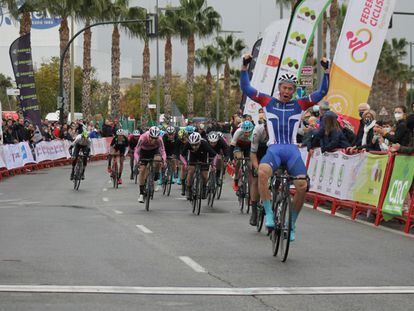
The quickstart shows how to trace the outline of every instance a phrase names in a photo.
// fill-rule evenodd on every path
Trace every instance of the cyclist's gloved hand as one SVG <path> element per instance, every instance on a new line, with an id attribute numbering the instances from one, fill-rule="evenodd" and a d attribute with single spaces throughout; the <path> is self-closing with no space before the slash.
<path id="1" fill-rule="evenodd" d="M 252 56 L 249 54 L 245 55 L 243 57 L 243 64 L 244 66 L 248 66 L 252 60 Z"/>
<path id="2" fill-rule="evenodd" d="M 330 63 L 329 59 L 328 59 L 324 57 L 323 57 L 321 61 L 320 62 L 321 66 L 326 70 L 330 68 Z"/>

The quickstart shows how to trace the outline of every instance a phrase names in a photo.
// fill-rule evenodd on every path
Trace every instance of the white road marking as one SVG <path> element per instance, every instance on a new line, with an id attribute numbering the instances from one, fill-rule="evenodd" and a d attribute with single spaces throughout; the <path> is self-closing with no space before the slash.
<path id="1" fill-rule="evenodd" d="M 152 231 L 143 225 L 136 225 L 136 227 L 142 231 L 142 232 L 147 233 L 153 233 Z"/>
<path id="2" fill-rule="evenodd" d="M 103 188 L 102 191 L 105 192 L 109 190 L 107 188 Z"/>
<path id="3" fill-rule="evenodd" d="M 105 202 L 108 202 L 110 200 L 108 199 L 110 198 L 104 197 L 101 199 Z"/>
<path id="4" fill-rule="evenodd" d="M 185 197 L 176 197 L 175 200 L 187 200 L 187 198 Z"/>
<path id="5" fill-rule="evenodd" d="M 7 203 L 16 202 L 23 201 L 20 199 L 9 199 L 7 200 L 0 200 L 0 203 Z"/>
<path id="6" fill-rule="evenodd" d="M 254 287 L 250 288 L 208 287 L 139 287 L 117 286 L 66 286 L 44 285 L 0 285 L 0 292 L 15 292 L 38 293 L 70 293 L 109 294 L 129 294 L 152 295 L 203 295 L 226 296 L 250 296 L 273 295 L 339 295 L 362 294 L 384 295 L 385 294 L 414 294 L 414 286 L 391 286 L 369 287 Z"/>
<path id="7" fill-rule="evenodd" d="M 110 180 L 109 179 L 108 184 L 111 184 L 112 182 L 112 180 Z"/>
<path id="8" fill-rule="evenodd" d="M 195 271 L 199 273 L 205 273 L 208 271 L 205 269 L 200 265 L 192 259 L 189 257 L 185 256 L 181 256 L 178 258 L 190 267 Z"/>
<path id="9" fill-rule="evenodd" d="M 114 210 L 113 209 L 114 213 L 119 214 L 117 215 L 123 214 L 123 212 L 118 210 Z"/>
<path id="10" fill-rule="evenodd" d="M 410 234 L 407 234 L 402 231 L 400 231 L 386 227 L 382 226 L 375 226 L 375 224 L 370 222 L 358 219 L 352 220 L 350 217 L 337 212 L 333 215 L 332 215 L 330 210 L 327 210 L 319 207 L 318 206 L 317 211 L 327 214 L 331 216 L 336 217 L 347 220 L 349 220 L 362 224 L 378 229 L 384 231 L 392 233 L 409 238 L 414 239 L 414 235 Z M 308 208 L 313 210 L 313 205 L 306 203 L 305 202 L 304 206 Z"/>

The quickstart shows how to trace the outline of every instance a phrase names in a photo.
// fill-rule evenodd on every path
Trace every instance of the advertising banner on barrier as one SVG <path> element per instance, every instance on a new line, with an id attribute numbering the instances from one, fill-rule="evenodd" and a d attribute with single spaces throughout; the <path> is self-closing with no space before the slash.
<path id="1" fill-rule="evenodd" d="M 309 47 L 313 40 L 315 31 L 318 24 L 327 8 L 333 0 L 303 0 L 295 7 L 295 11 L 292 18 L 284 44 L 285 44 L 282 55 L 281 64 L 277 76 L 273 76 L 272 96 L 276 96 L 278 90 L 277 86 L 279 77 L 286 73 L 293 74 L 299 79 L 301 74 L 301 70 L 305 63 Z"/>
<path id="2" fill-rule="evenodd" d="M 92 139 L 91 150 L 91 154 L 94 155 L 104 154 L 108 152 L 107 143 L 105 139 L 103 138 L 95 138 L 97 139 Z"/>
<path id="3" fill-rule="evenodd" d="M 365 154 L 347 155 L 339 151 L 332 153 L 326 153 L 322 154 L 320 148 L 314 150 L 314 152 L 310 159 L 308 174 L 310 176 L 311 182 L 310 191 L 326 195 L 343 200 L 351 200 L 352 196 L 351 188 L 356 181 L 360 170 L 364 161 Z"/>
<path id="4" fill-rule="evenodd" d="M 54 141 L 46 142 L 41 142 L 37 144 L 35 148 L 36 160 L 37 162 L 41 162 L 47 160 L 54 160 L 68 158 L 70 157 L 68 150 L 65 145 L 65 141 L 55 140 Z"/>
<path id="5" fill-rule="evenodd" d="M 5 168 L 6 166 L 6 164 L 4 160 L 4 156 L 3 152 L 4 146 L 0 145 L 0 168 Z"/>
<path id="6" fill-rule="evenodd" d="M 25 143 L 19 143 L 19 145 L 22 161 L 24 166 L 25 165 L 31 163 L 36 163 L 34 159 L 33 154 L 29 145 L 27 142 L 23 142 Z"/>
<path id="7" fill-rule="evenodd" d="M 280 61 L 281 54 L 288 27 L 289 20 L 279 20 L 274 22 L 267 27 L 264 32 L 256 62 L 251 80 L 251 85 L 262 93 L 271 94 L 274 81 Z M 258 111 L 261 106 L 247 97 L 244 109 L 244 114 L 248 114 L 252 116 L 254 121 L 258 123 Z"/>
<path id="8" fill-rule="evenodd" d="M 329 91 L 326 97 L 335 111 L 348 117 L 349 121 L 357 128 L 359 125 L 358 104 L 367 102 L 375 72 L 383 45 L 388 29 L 389 23 L 395 7 L 395 0 L 366 1 L 356 0 L 351 0 L 349 3 L 344 23 L 338 43 L 332 66 Z"/>
<path id="9" fill-rule="evenodd" d="M 395 216 L 401 216 L 403 212 L 403 208 L 404 202 L 406 198 L 411 187 L 412 182 L 414 177 L 414 157 L 410 156 L 397 155 L 395 158 L 394 163 L 392 174 L 387 193 L 382 209 L 383 216 L 385 220 L 389 220 Z"/>
<path id="10" fill-rule="evenodd" d="M 363 153 L 365 157 L 361 167 L 358 171 L 358 177 L 354 183 L 352 189 L 352 196 L 351 200 L 369 204 L 374 206 L 378 206 L 379 199 L 381 192 L 382 186 L 384 181 L 386 168 L 388 161 L 388 155 L 376 155 L 368 153 Z"/>

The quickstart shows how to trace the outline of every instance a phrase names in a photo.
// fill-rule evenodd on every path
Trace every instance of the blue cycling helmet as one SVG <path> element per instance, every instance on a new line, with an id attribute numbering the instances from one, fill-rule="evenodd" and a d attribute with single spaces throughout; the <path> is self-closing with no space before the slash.
<path id="1" fill-rule="evenodd" d="M 188 134 L 192 134 L 195 130 L 195 128 L 193 126 L 189 125 L 187 126 L 186 126 L 185 130 Z"/>
<path id="2" fill-rule="evenodd" d="M 250 121 L 244 121 L 243 123 L 242 121 L 241 128 L 243 132 L 249 132 L 253 131 L 254 127 L 253 123 Z"/>

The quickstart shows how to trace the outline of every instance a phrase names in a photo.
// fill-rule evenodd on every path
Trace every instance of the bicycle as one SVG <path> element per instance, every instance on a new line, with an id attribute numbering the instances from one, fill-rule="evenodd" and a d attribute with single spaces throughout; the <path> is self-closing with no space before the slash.
<path id="1" fill-rule="evenodd" d="M 272 207 L 274 214 L 274 219 L 275 227 L 271 234 L 273 256 L 277 256 L 280 248 L 281 261 L 285 262 L 287 259 L 289 251 L 291 231 L 292 227 L 292 212 L 293 206 L 290 191 L 290 187 L 294 180 L 308 180 L 308 177 L 294 177 L 289 175 L 285 172 L 281 173 L 276 172 L 276 173 L 272 187 L 275 192 L 273 195 L 275 199 L 272 203 Z"/>
<path id="2" fill-rule="evenodd" d="M 134 164 L 133 171 L 134 179 L 134 183 L 137 184 L 138 180 L 139 170 L 139 166 L 138 164 Z"/>
<path id="3" fill-rule="evenodd" d="M 218 201 L 221 197 L 223 185 L 224 178 L 226 165 L 222 165 L 222 168 L 220 173 L 219 184 L 217 186 L 217 191 L 216 189 L 217 195 L 216 193 L 216 198 Z"/>
<path id="4" fill-rule="evenodd" d="M 213 207 L 214 200 L 216 196 L 218 189 L 217 183 L 216 180 L 216 172 L 210 165 L 209 174 L 208 172 L 207 191 L 207 204 L 209 207 Z"/>
<path id="5" fill-rule="evenodd" d="M 113 184 L 113 188 L 116 188 L 116 190 L 119 186 L 119 169 L 120 163 L 118 167 L 118 161 L 120 161 L 120 157 L 119 153 L 117 154 L 111 155 L 113 156 L 112 163 L 111 177 Z"/>
<path id="6" fill-rule="evenodd" d="M 195 163 L 189 163 L 189 165 L 195 165 L 195 169 L 191 186 L 191 190 L 192 190 L 191 194 L 192 212 L 197 215 L 199 215 L 201 210 L 201 201 L 203 196 L 204 184 L 202 175 L 201 170 L 201 166 L 206 164 L 207 163 L 197 162 Z"/>
<path id="7" fill-rule="evenodd" d="M 84 157 L 86 157 L 86 155 L 82 152 L 80 152 L 77 158 L 77 160 L 75 166 L 73 180 L 74 186 L 74 190 L 78 190 L 82 179 L 82 173 L 84 173 Z"/>
<path id="8" fill-rule="evenodd" d="M 246 205 L 246 213 L 249 214 L 250 208 L 250 197 L 249 176 L 249 169 L 248 164 L 250 160 L 250 158 L 244 158 L 236 160 L 242 162 L 240 169 L 239 178 L 239 188 L 237 192 L 238 199 L 241 213 L 243 213 L 245 205 Z"/>
<path id="9" fill-rule="evenodd" d="M 172 157 L 167 157 L 167 166 L 163 174 L 163 183 L 162 181 L 163 187 L 163 195 L 165 195 L 169 196 L 171 191 L 171 187 L 173 182 L 173 176 L 174 174 L 173 167 L 172 163 L 173 159 Z"/>
<path id="10" fill-rule="evenodd" d="M 261 232 L 261 230 L 263 226 L 265 215 L 265 211 L 263 206 L 261 203 L 257 205 L 257 219 L 256 226 L 257 232 Z"/>
<path id="11" fill-rule="evenodd" d="M 145 211 L 149 211 L 150 202 L 153 198 L 154 192 L 154 162 L 160 162 L 158 163 L 164 162 L 160 160 L 148 159 L 140 159 L 141 163 L 144 162 L 148 162 L 147 164 L 148 172 L 147 176 L 145 180 L 146 187 L 144 196 L 145 198 Z"/>

